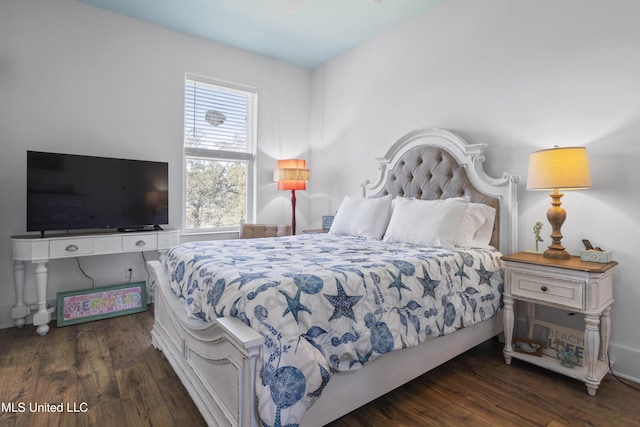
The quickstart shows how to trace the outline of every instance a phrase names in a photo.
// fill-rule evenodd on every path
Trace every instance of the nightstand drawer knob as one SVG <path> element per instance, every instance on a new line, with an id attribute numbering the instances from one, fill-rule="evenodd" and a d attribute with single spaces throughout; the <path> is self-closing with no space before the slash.
<path id="1" fill-rule="evenodd" d="M 549 289 L 545 286 L 541 286 L 540 290 L 541 289 L 544 293 L 545 292 Z"/>

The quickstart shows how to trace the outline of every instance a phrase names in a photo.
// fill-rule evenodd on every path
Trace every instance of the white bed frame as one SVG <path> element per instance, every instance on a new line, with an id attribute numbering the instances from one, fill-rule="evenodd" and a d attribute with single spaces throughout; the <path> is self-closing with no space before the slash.
<path id="1" fill-rule="evenodd" d="M 256 363 L 264 338 L 237 318 L 220 318 L 213 322 L 205 322 L 187 317 L 183 305 L 170 290 L 167 272 L 158 261 L 150 261 L 150 285 L 156 287 L 155 320 L 151 334 L 154 346 L 163 352 L 190 394 L 209 426 L 259 426 L 255 401 Z M 491 319 L 437 339 L 438 345 L 430 345 L 431 339 L 419 346 L 386 354 L 356 371 L 334 374 L 318 400 L 305 414 L 301 426 L 322 426 L 381 396 L 500 333 L 503 329 L 502 316 L 496 315 Z M 485 144 L 469 144 L 450 132 L 438 129 L 421 129 L 405 135 L 392 146 L 384 157 L 378 159 L 381 173 L 377 182 L 362 185 L 374 195 L 382 189 L 391 170 L 399 158 L 410 149 L 424 144 L 445 149 L 466 169 L 468 179 L 481 192 L 499 199 L 500 237 L 500 248 L 503 253 L 510 253 L 517 247 L 516 220 L 517 209 L 516 188 L 518 178 L 508 173 L 497 179 L 488 176 L 483 168 Z"/>

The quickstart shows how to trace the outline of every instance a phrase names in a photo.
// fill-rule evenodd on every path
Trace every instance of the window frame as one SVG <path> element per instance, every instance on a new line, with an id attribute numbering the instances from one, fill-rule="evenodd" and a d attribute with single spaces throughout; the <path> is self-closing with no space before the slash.
<path id="1" fill-rule="evenodd" d="M 182 186 L 182 205 L 181 209 L 182 221 L 182 234 L 192 235 L 226 233 L 239 231 L 239 226 L 199 228 L 187 228 L 187 160 L 192 159 L 219 161 L 232 161 L 246 163 L 247 167 L 246 186 L 246 222 L 250 223 L 255 221 L 256 213 L 256 201 L 257 139 L 258 117 L 258 90 L 254 87 L 225 81 L 186 72 L 183 88 L 183 137 L 182 144 L 183 148 L 182 175 L 183 179 Z M 218 149 L 211 149 L 199 147 L 190 147 L 186 145 L 186 139 L 187 127 L 184 119 L 187 112 L 187 99 L 186 88 L 189 81 L 211 85 L 223 91 L 236 92 L 249 96 L 250 102 L 247 123 L 247 151 L 237 151 Z"/>

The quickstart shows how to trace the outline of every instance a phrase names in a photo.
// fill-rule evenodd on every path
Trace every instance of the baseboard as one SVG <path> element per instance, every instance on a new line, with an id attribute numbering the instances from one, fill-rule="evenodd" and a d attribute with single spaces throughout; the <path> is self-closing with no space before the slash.
<path id="1" fill-rule="evenodd" d="M 13 304 L 5 304 L 0 306 L 0 329 L 14 327 L 14 319 L 12 319 L 11 315 Z M 147 295 L 147 304 L 153 304 L 155 296 L 153 291 L 150 291 Z M 32 307 L 31 314 L 27 316 L 26 320 L 26 324 L 32 324 L 33 315 L 37 310 Z M 55 307 L 57 303 L 57 300 L 53 299 L 47 302 L 48 307 Z M 54 310 L 51 314 L 52 322 L 56 320 L 56 311 Z"/>
<path id="2" fill-rule="evenodd" d="M 640 350 L 636 349 L 632 349 L 611 343 L 609 344 L 609 353 L 612 364 L 612 370 L 616 376 L 632 381 L 640 385 L 640 363 L 637 362 L 640 360 Z"/>
<path id="3" fill-rule="evenodd" d="M 6 328 L 13 327 L 14 326 L 14 322 L 12 318 L 11 317 L 11 313 L 12 305 L 0 305 L 0 329 L 4 329 Z"/>
<path id="4" fill-rule="evenodd" d="M 14 320 L 11 315 L 13 304 L 5 305 L 0 305 L 0 329 L 14 327 Z M 30 314 L 26 318 L 26 324 L 32 324 L 33 315 L 37 310 L 36 308 L 32 308 Z M 47 307 L 55 307 L 57 302 L 55 299 L 47 301 Z M 51 318 L 53 322 L 56 318 L 56 314 L 55 311 L 51 313 Z"/>

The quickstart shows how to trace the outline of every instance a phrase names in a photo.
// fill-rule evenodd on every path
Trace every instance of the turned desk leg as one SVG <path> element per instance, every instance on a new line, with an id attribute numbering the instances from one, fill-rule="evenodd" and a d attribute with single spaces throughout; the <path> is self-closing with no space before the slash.
<path id="1" fill-rule="evenodd" d="M 503 320 L 504 324 L 505 346 L 503 352 L 506 364 L 511 364 L 512 357 L 511 354 L 513 351 L 512 344 L 513 338 L 514 316 L 514 300 L 509 296 L 504 295 L 504 299 Z"/>
<path id="2" fill-rule="evenodd" d="M 29 307 L 24 304 L 25 271 L 25 262 L 21 261 L 14 261 L 13 268 L 14 285 L 15 287 L 16 303 L 12 309 L 12 317 L 14 320 L 14 325 L 19 328 L 23 327 L 26 322 L 26 317 L 29 313 Z"/>
<path id="3" fill-rule="evenodd" d="M 51 319 L 51 314 L 47 308 L 47 302 L 46 298 L 47 294 L 47 288 L 48 272 L 45 260 L 40 262 L 36 262 L 36 279 L 38 302 L 38 309 L 33 318 L 33 324 L 37 327 L 36 331 L 41 336 L 46 335 L 49 330 L 48 324 Z"/>
<path id="4" fill-rule="evenodd" d="M 38 327 L 36 330 L 39 335 L 46 335 L 49 330 L 48 324 L 51 319 L 51 314 L 47 306 L 47 287 L 48 273 L 46 261 L 37 261 L 35 270 L 37 290 L 38 306 L 37 312 L 33 315 L 33 324 Z M 16 303 L 12 308 L 12 317 L 14 320 L 14 325 L 19 328 L 23 327 L 26 323 L 26 317 L 31 313 L 31 308 L 24 303 L 25 283 L 25 261 L 14 261 L 13 270 L 15 291 L 16 295 Z"/>

